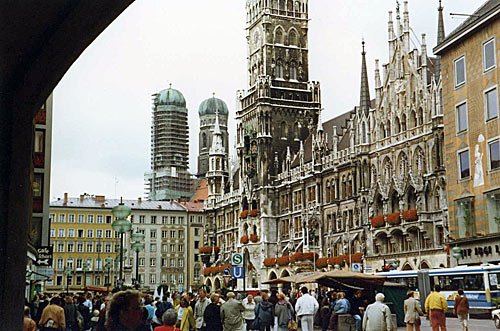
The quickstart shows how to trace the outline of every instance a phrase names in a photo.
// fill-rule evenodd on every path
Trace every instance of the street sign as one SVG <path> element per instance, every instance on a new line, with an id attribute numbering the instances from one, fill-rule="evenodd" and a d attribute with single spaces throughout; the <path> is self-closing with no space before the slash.
<path id="1" fill-rule="evenodd" d="M 243 254 L 241 253 L 233 253 L 231 257 L 231 262 L 232 266 L 243 266 Z"/>
<path id="2" fill-rule="evenodd" d="M 244 278 L 244 267 L 240 266 L 233 266 L 232 269 L 232 274 L 233 278 Z"/>
<path id="3" fill-rule="evenodd" d="M 54 269 L 51 267 L 39 267 L 36 269 L 36 273 L 34 273 L 36 281 L 37 280 L 43 280 L 52 279 L 54 275 Z"/>
<path id="4" fill-rule="evenodd" d="M 223 273 L 225 276 L 229 276 L 231 272 L 229 268 L 225 268 L 223 271 Z"/>
<path id="5" fill-rule="evenodd" d="M 35 261 L 35 265 L 38 266 L 50 267 L 52 266 L 53 258 L 53 247 L 51 246 L 43 246 L 38 248 L 37 249 L 37 257 Z"/>
<path id="6" fill-rule="evenodd" d="M 352 266 L 352 272 L 361 272 L 362 270 L 362 265 L 359 263 L 353 263 Z"/>

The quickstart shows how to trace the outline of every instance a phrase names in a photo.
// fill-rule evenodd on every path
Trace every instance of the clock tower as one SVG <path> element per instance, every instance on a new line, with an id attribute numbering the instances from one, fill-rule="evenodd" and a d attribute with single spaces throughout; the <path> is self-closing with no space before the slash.
<path id="1" fill-rule="evenodd" d="M 309 81 L 308 52 L 308 0 L 248 0 L 246 4 L 247 17 L 248 75 L 249 87 L 247 91 L 238 91 L 238 98 L 240 102 L 237 112 L 237 124 L 238 128 L 237 143 L 244 187 L 262 187 L 272 184 L 272 180 L 282 169 L 282 165 L 286 158 L 286 151 L 289 146 L 292 159 L 299 153 L 300 145 L 316 127 L 320 106 L 320 83 Z"/>

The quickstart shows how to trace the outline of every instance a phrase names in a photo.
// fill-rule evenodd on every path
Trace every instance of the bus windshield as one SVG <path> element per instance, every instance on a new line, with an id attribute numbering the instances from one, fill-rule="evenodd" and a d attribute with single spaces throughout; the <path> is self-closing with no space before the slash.
<path id="1" fill-rule="evenodd" d="M 431 287 L 435 284 L 439 284 L 443 290 L 448 291 L 455 291 L 458 289 L 462 289 L 465 291 L 470 291 L 485 290 L 483 274 L 468 274 L 464 275 L 449 275 L 435 276 L 431 277 Z"/>

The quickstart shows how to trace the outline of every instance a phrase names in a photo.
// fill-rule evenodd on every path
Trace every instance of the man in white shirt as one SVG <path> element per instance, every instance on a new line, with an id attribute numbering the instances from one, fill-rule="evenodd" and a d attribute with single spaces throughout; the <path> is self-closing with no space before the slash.
<path id="1" fill-rule="evenodd" d="M 301 291 L 303 295 L 298 299 L 295 305 L 296 316 L 300 319 L 301 323 L 302 331 L 313 331 L 314 317 L 319 308 L 319 303 L 314 297 L 309 294 L 307 287 L 302 287 Z"/>

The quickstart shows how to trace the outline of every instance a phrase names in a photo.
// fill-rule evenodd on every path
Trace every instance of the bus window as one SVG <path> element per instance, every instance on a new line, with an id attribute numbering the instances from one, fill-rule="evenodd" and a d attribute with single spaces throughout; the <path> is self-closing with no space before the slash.
<path id="1" fill-rule="evenodd" d="M 431 277 L 431 287 L 435 284 L 439 283 L 442 289 L 448 291 L 455 291 L 459 289 L 462 289 L 466 291 L 481 290 L 485 290 L 483 276 L 482 274 L 468 274 L 466 275 L 453 275 L 439 276 Z"/>
<path id="2" fill-rule="evenodd" d="M 492 273 L 490 274 L 489 275 L 489 281 L 490 289 L 493 290 L 499 290 L 500 288 L 499 284 L 498 283 L 500 279 L 500 273 Z"/>

